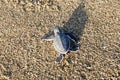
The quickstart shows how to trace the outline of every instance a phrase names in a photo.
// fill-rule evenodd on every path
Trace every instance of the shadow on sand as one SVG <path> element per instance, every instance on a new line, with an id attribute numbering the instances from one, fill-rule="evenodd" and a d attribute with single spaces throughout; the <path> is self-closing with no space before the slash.
<path id="1" fill-rule="evenodd" d="M 88 17 L 85 10 L 84 11 L 85 3 L 84 1 L 80 3 L 80 4 L 75 10 L 69 20 L 65 23 L 64 22 L 63 30 L 64 30 L 73 34 L 78 40 L 79 42 L 81 39 L 81 37 L 83 33 L 87 19 L 88 19 Z M 72 59 L 71 58 L 71 57 L 68 57 L 67 60 L 70 64 Z M 64 65 L 61 67 L 64 68 Z M 79 47 L 80 49 L 80 44 Z"/>
<path id="2" fill-rule="evenodd" d="M 84 30 L 87 19 L 88 18 L 86 13 L 84 9 L 85 6 L 85 2 L 83 2 L 85 1 L 81 2 L 79 6 L 78 5 L 77 10 L 76 8 L 69 20 L 65 23 L 63 21 L 64 25 L 62 29 L 71 33 L 77 38 L 78 38 L 79 42 L 80 40 L 80 39 L 83 33 L 83 29 Z"/>
<path id="3" fill-rule="evenodd" d="M 78 40 L 79 42 L 83 33 L 83 29 L 84 30 L 87 19 L 88 18 L 86 13 L 84 9 L 85 5 L 85 4 L 84 0 L 83 2 L 81 2 L 79 6 L 78 5 L 77 10 L 76 8 L 69 20 L 66 22 L 63 21 L 63 25 L 64 23 L 63 27 L 60 27 L 62 31 L 67 32 L 69 32 L 73 34 Z M 46 35 L 41 38 L 42 39 L 43 39 L 47 37 L 48 36 L 53 35 L 53 32 L 48 32 L 50 33 L 44 34 Z M 70 57 L 66 60 L 70 63 L 71 62 L 71 58 Z M 79 46 L 80 48 L 80 45 Z"/>
<path id="4" fill-rule="evenodd" d="M 84 9 L 85 5 L 85 4 L 84 0 L 83 2 L 81 2 L 79 6 L 78 5 L 77 10 L 76 8 L 69 20 L 66 22 L 63 21 L 63 25 L 64 23 L 63 27 L 60 27 L 62 31 L 67 32 L 69 32 L 73 34 L 78 40 L 79 42 L 80 40 L 80 39 L 83 33 L 83 29 L 84 30 L 87 19 L 87 15 Z M 50 31 L 50 32 L 44 35 L 41 39 L 42 39 L 54 34 L 54 33 Z M 53 31 L 53 26 L 52 29 Z"/>

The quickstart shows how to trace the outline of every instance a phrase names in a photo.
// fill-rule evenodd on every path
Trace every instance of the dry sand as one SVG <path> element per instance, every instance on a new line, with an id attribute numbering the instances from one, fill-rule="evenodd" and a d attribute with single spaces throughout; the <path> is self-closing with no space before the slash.
<path id="1" fill-rule="evenodd" d="M 88 0 L 84 1 L 80 0 L 0 0 L 0 80 L 120 80 L 120 0 Z M 60 26 L 64 29 L 72 33 L 79 39 L 80 43 L 80 50 L 76 53 L 69 53 L 60 64 L 55 64 L 55 60 L 58 54 L 52 46 L 52 42 L 41 41 L 40 38 L 46 34 L 52 32 L 51 28 L 57 25 Z"/>

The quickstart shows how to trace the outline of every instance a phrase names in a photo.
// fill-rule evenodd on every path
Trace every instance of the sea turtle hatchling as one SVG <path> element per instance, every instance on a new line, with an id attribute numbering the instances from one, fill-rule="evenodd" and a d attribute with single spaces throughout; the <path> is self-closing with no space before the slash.
<path id="1" fill-rule="evenodd" d="M 78 40 L 70 33 L 66 32 L 68 33 L 63 33 L 59 27 L 54 27 L 54 35 L 47 36 L 42 38 L 42 40 L 47 40 L 48 41 L 53 40 L 53 44 L 55 49 L 59 52 L 59 56 L 57 57 L 56 62 L 61 62 L 63 58 L 63 55 L 67 54 L 69 51 L 77 51 L 79 48 L 78 44 Z"/>

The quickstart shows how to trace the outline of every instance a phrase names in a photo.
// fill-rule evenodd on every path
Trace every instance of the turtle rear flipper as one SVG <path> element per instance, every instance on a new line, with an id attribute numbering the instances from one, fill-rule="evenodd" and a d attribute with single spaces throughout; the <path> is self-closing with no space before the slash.
<path id="1" fill-rule="evenodd" d="M 63 54 L 61 54 L 56 58 L 56 62 L 59 63 L 63 60 Z"/>

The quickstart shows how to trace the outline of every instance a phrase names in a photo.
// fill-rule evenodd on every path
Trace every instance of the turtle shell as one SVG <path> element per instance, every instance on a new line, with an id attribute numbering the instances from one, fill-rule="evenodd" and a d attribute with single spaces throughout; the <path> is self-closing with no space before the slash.
<path id="1" fill-rule="evenodd" d="M 65 34 L 61 33 L 57 33 L 55 36 L 54 41 L 54 46 L 57 51 L 61 54 L 65 54 L 69 51 L 70 45 L 70 40 L 69 39 Z"/>

